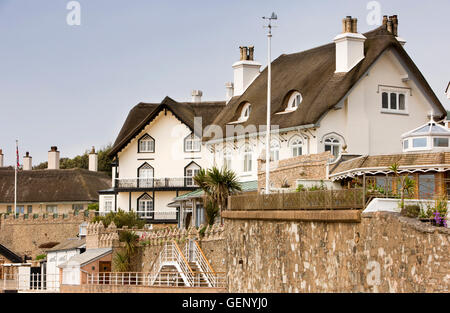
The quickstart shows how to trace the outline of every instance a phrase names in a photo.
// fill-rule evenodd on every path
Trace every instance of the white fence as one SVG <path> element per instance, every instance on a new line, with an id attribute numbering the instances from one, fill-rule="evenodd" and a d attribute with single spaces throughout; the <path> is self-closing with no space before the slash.
<path id="1" fill-rule="evenodd" d="M 16 290 L 20 292 L 59 292 L 60 283 L 59 278 L 60 280 L 59 274 L 42 274 L 38 273 L 22 274 L 17 273 L 15 274 L 4 274 L 3 278 L 0 282 L 0 289 L 7 290 Z"/>

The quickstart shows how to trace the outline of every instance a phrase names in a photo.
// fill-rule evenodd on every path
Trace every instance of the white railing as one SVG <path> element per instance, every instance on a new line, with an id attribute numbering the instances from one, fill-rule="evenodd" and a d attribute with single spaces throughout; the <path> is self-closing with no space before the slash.
<path id="1" fill-rule="evenodd" d="M 205 277 L 210 286 L 211 287 L 215 287 L 217 283 L 216 282 L 216 276 L 213 274 L 215 273 L 210 264 L 206 258 L 197 241 L 193 240 L 192 239 L 193 245 L 193 251 L 192 249 L 193 255 L 193 261 L 198 265 Z"/>
<path id="2" fill-rule="evenodd" d="M 185 283 L 183 273 L 175 272 L 159 272 L 156 274 L 149 272 L 115 272 L 95 273 L 87 274 L 87 285 L 105 285 L 128 286 L 139 286 L 172 287 L 185 287 Z M 215 274 L 216 288 L 226 288 L 226 277 L 225 273 L 206 273 L 209 274 Z M 196 275 L 192 281 L 192 285 L 188 287 L 210 287 L 204 281 L 200 275 Z"/>
<path id="3" fill-rule="evenodd" d="M 12 274 L 3 274 L 3 278 L 0 282 L 0 289 L 7 290 L 29 291 L 30 292 L 38 291 L 45 292 L 58 292 L 60 285 L 60 274 L 41 274 L 39 273 L 21 274 L 16 273 Z"/>
<path id="4" fill-rule="evenodd" d="M 188 286 L 192 286 L 194 279 L 194 274 L 183 254 L 175 241 L 170 241 L 172 242 L 165 243 L 163 248 L 157 260 L 152 268 L 152 275 L 155 281 L 162 266 L 169 264 L 176 266 L 178 265 L 181 271 L 180 275 L 185 278 L 183 279 Z"/>
<path id="5" fill-rule="evenodd" d="M 175 177 L 153 178 L 154 177 L 147 178 L 143 178 L 136 177 L 132 178 L 115 178 L 115 187 L 120 188 L 166 188 L 189 187 L 198 187 L 195 183 L 192 177 Z"/>
<path id="6" fill-rule="evenodd" d="M 176 221 L 177 219 L 177 210 L 175 209 L 172 209 L 168 210 L 161 210 L 133 211 L 137 213 L 140 218 L 146 219 L 157 220 L 161 220 Z M 101 211 L 98 213 L 100 216 L 104 216 L 111 212 L 112 211 Z"/>

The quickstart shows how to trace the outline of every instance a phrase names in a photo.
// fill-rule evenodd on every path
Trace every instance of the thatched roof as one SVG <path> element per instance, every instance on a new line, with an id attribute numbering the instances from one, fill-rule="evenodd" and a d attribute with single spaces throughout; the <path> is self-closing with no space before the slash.
<path id="1" fill-rule="evenodd" d="M 127 118 L 115 141 L 109 156 L 113 157 L 132 139 L 139 134 L 144 127 L 149 123 L 162 111 L 166 109 L 172 112 L 176 117 L 193 131 L 194 131 L 194 117 L 202 117 L 202 125 L 207 125 L 211 124 L 216 115 L 225 107 L 225 101 L 207 102 L 200 102 L 196 103 L 192 102 L 178 102 L 166 96 L 161 103 L 140 103 L 133 108 L 129 113 Z"/>
<path id="2" fill-rule="evenodd" d="M 446 115 L 446 111 L 419 70 L 396 38 L 383 27 L 380 27 L 363 35 L 368 39 L 364 42 L 365 58 L 348 73 L 335 73 L 335 44 L 332 43 L 309 50 L 287 55 L 283 54 L 272 62 L 271 125 L 279 125 L 279 129 L 304 125 L 312 125 L 318 123 L 323 115 L 334 107 L 340 102 L 380 56 L 389 49 L 394 49 L 415 77 L 427 95 L 440 112 L 442 118 Z M 240 113 L 240 108 L 247 102 L 251 103 L 252 110 L 248 120 L 240 125 L 265 125 L 266 121 L 267 87 L 267 67 L 247 89 L 241 96 L 233 98 L 214 120 L 214 124 L 220 125 L 224 130 L 227 123 L 237 120 Z M 292 113 L 284 114 L 274 114 L 285 110 L 288 98 L 292 91 L 299 91 L 302 95 L 303 100 L 298 109 Z"/>
<path id="3" fill-rule="evenodd" d="M 433 105 L 439 113 L 441 118 L 446 117 L 446 111 L 417 67 L 401 45 L 394 36 L 382 26 L 363 35 L 368 39 L 364 42 L 365 58 L 348 73 L 335 73 L 335 43 L 331 43 L 312 49 L 297 53 L 281 55 L 272 62 L 271 125 L 278 125 L 280 129 L 284 128 L 307 125 L 313 125 L 317 126 L 321 118 L 343 100 L 348 93 L 382 54 L 389 50 L 395 51 Z M 161 110 L 166 108 L 172 111 L 176 117 L 192 129 L 194 116 L 203 116 L 203 127 L 212 124 L 220 126 L 224 135 L 226 135 L 226 125 L 237 120 L 243 105 L 247 102 L 251 103 L 251 113 L 247 121 L 239 124 L 243 126 L 253 125 L 257 126 L 266 124 L 267 70 L 266 67 L 241 96 L 233 97 L 225 106 L 225 102 L 185 103 L 179 103 L 168 97 L 159 104 L 141 103 L 134 107 L 130 112 L 114 144 L 111 154 L 112 157 L 119 151 L 147 125 Z M 299 91 L 302 95 L 303 100 L 298 109 L 288 114 L 275 114 L 285 110 L 287 100 L 292 91 Z M 204 141 L 211 139 L 204 137 Z"/>
<path id="4" fill-rule="evenodd" d="M 98 201 L 98 191 L 110 187 L 112 179 L 105 174 L 100 172 L 93 172 L 83 169 L 62 169 L 58 170 L 42 170 L 18 171 L 18 196 L 17 201 L 20 203 L 43 202 L 90 201 Z M 0 168 L 0 203 L 10 203 L 14 202 L 14 169 L 10 168 Z"/>

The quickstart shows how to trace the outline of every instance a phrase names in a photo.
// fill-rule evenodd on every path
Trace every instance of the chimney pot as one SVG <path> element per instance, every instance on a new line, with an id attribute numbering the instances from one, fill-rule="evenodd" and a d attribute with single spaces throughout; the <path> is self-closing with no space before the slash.
<path id="1" fill-rule="evenodd" d="M 28 151 L 27 151 L 23 159 L 23 170 L 32 170 L 32 157 L 30 156 Z"/>
<path id="2" fill-rule="evenodd" d="M 228 101 L 233 97 L 234 87 L 233 83 L 231 82 L 227 82 L 226 84 L 225 82 L 226 96 L 226 101 Z"/>
<path id="3" fill-rule="evenodd" d="M 392 20 L 390 16 L 389 19 L 387 22 L 387 31 L 392 34 L 393 33 L 393 29 Z"/>
<path id="4" fill-rule="evenodd" d="M 88 157 L 89 162 L 88 167 L 89 171 L 92 171 L 97 172 L 98 170 L 98 155 L 95 151 L 95 147 L 93 145 L 91 151 L 91 152 Z"/>
<path id="5" fill-rule="evenodd" d="M 59 169 L 60 156 L 60 152 L 58 151 L 57 150 L 57 146 L 51 146 L 51 148 L 49 152 L 48 153 L 48 169 Z"/>
<path id="6" fill-rule="evenodd" d="M 0 167 L 3 167 L 3 160 L 4 156 L 2 152 L 2 149 L 0 149 Z"/>
<path id="7" fill-rule="evenodd" d="M 343 23 L 344 33 L 340 34 L 334 38 L 335 45 L 336 49 L 336 73 L 343 73 L 348 72 L 356 65 L 365 57 L 364 52 L 364 43 L 366 39 L 362 34 L 357 33 L 357 18 L 352 18 L 351 16 L 347 16 L 347 17 L 343 19 Z"/>
<path id="8" fill-rule="evenodd" d="M 387 28 L 388 16 L 386 15 L 383 16 L 382 25 L 385 27 L 383 28 Z"/>
<path id="9" fill-rule="evenodd" d="M 192 90 L 191 94 L 192 98 L 192 102 L 201 102 L 202 92 L 201 90 Z"/>
<path id="10" fill-rule="evenodd" d="M 253 61 L 254 59 L 254 46 L 249 46 L 248 49 L 249 53 L 248 54 L 248 60 Z"/>

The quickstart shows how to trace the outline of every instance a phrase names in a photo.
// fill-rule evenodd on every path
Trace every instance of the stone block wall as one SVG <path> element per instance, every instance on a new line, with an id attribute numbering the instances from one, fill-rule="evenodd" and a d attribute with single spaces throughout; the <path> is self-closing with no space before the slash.
<path id="1" fill-rule="evenodd" d="M 132 271 L 141 272 L 149 272 L 154 262 L 158 257 L 161 250 L 165 242 L 175 240 L 182 250 L 189 239 L 197 240 L 202 250 L 215 272 L 226 272 L 226 247 L 224 239 L 224 227 L 217 224 L 211 227 L 208 227 L 202 236 L 197 228 L 192 227 L 187 230 L 179 229 L 175 227 L 148 231 L 149 230 L 134 230 L 140 237 L 140 244 L 133 259 L 132 266 Z"/>
<path id="2" fill-rule="evenodd" d="M 230 219 L 225 220 L 226 263 L 228 263 L 228 291 L 233 292 L 448 292 L 450 285 L 450 260 L 449 249 L 450 229 L 424 224 L 415 219 L 406 218 L 394 213 L 378 212 L 371 215 L 363 215 L 360 223 L 340 223 L 296 221 L 273 221 Z"/>
<path id="3" fill-rule="evenodd" d="M 284 184 L 288 184 L 291 188 L 296 189 L 296 179 L 303 179 L 326 180 L 326 172 L 327 164 L 331 157 L 330 151 L 318 154 L 304 155 L 282 160 L 275 162 L 271 162 L 270 167 L 270 179 L 273 184 L 273 188 L 282 188 Z M 258 161 L 258 190 L 265 189 L 265 161 L 260 159 Z"/>
<path id="4" fill-rule="evenodd" d="M 77 216 L 70 212 L 67 216 L 62 215 L 58 215 L 58 217 L 48 216 L 42 214 L 36 215 L 21 215 L 16 218 L 11 215 L 0 215 L 0 243 L 4 245 L 17 254 L 22 255 L 26 255 L 33 258 L 40 254 L 45 253 L 45 248 L 40 248 L 41 245 L 52 242 L 58 243 L 68 238 L 75 237 L 79 234 L 79 227 L 82 222 L 91 220 L 95 213 L 89 211 L 89 217 L 80 212 Z"/>

